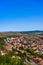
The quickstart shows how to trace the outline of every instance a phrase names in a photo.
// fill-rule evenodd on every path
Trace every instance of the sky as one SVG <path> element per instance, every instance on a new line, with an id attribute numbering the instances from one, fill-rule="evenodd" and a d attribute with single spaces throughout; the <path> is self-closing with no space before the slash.
<path id="1" fill-rule="evenodd" d="M 26 31 L 39 30 L 43 30 L 43 0 L 0 0 L 0 31 Z"/>

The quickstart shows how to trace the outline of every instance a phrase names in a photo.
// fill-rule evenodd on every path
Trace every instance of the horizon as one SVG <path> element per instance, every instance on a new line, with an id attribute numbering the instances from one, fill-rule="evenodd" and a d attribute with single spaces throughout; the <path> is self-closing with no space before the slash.
<path id="1" fill-rule="evenodd" d="M 41 0 L 34 0 L 36 1 L 32 0 L 15 0 L 17 1 L 11 0 L 3 0 L 5 1 L 1 0 L 0 3 L 0 32 L 7 31 L 30 31 L 39 30 L 43 31 L 43 1 Z"/>
<path id="2" fill-rule="evenodd" d="M 43 30 L 33 30 L 27 31 L 29 30 L 25 31 L 27 30 L 23 31 L 0 31 L 0 33 L 9 32 L 43 32 Z"/>

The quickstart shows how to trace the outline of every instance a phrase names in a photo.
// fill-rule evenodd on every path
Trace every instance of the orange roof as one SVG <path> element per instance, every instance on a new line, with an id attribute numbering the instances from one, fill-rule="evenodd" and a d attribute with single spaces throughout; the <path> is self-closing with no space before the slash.
<path id="1" fill-rule="evenodd" d="M 38 58 L 38 61 L 41 61 L 42 59 L 43 58 Z"/>

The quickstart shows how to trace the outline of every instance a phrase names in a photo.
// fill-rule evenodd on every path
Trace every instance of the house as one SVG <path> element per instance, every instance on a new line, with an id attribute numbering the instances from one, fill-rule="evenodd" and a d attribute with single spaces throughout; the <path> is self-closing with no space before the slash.
<path id="1" fill-rule="evenodd" d="M 12 51 L 12 45 L 10 43 L 6 45 L 6 50 L 8 51 Z"/>

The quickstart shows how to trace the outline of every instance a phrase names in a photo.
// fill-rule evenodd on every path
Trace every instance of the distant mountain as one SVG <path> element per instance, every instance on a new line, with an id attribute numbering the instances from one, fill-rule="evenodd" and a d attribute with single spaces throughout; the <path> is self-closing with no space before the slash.
<path id="1" fill-rule="evenodd" d="M 43 33 L 43 31 L 37 30 L 33 31 L 21 31 L 20 33 L 24 34 L 29 33 Z"/>
<path id="2" fill-rule="evenodd" d="M 7 35 L 13 35 L 17 33 L 20 34 L 20 33 L 23 34 L 30 34 L 28 33 L 33 34 L 39 34 L 43 33 L 43 31 L 37 30 L 33 31 L 12 31 L 4 32 L 0 32 L 0 36 L 7 36 L 5 35 L 9 36 Z"/>

